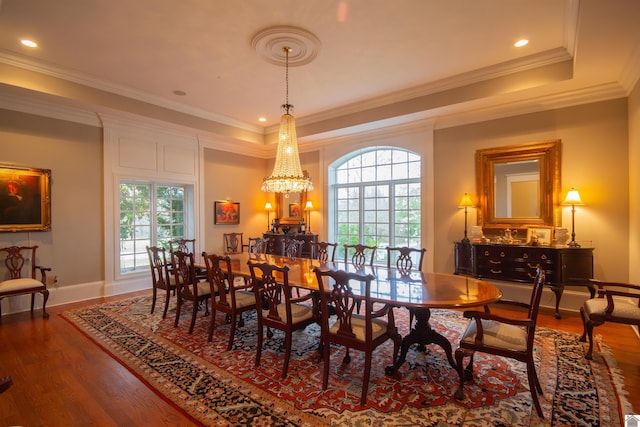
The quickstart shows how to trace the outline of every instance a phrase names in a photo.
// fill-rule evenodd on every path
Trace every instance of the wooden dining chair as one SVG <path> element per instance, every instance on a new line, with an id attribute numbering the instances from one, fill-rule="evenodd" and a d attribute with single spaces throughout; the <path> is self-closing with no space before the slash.
<path id="1" fill-rule="evenodd" d="M 372 275 L 362 275 L 355 273 L 349 273 L 342 270 L 328 270 L 321 267 L 314 268 L 319 286 L 321 321 L 321 343 L 323 359 L 323 380 L 322 387 L 325 391 L 328 386 L 330 359 L 330 347 L 332 343 L 344 346 L 348 349 L 342 363 L 348 364 L 350 361 L 349 348 L 365 352 L 364 375 L 360 400 L 361 406 L 366 404 L 368 387 L 370 378 L 373 350 L 391 338 L 394 344 L 392 359 L 390 365 L 395 363 L 401 343 L 401 339 L 394 321 L 393 307 L 391 305 L 375 306 L 370 296 L 371 282 L 376 278 Z M 360 289 L 364 284 L 364 295 L 355 295 L 351 286 L 351 282 L 357 282 Z M 337 319 L 331 326 L 329 322 L 329 308 L 331 304 L 334 308 Z M 364 309 L 364 314 L 358 314 L 355 309 L 357 300 L 363 301 Z"/>
<path id="2" fill-rule="evenodd" d="M 462 335 L 459 347 L 455 353 L 455 357 L 459 378 L 459 386 L 453 396 L 460 401 L 464 398 L 464 381 L 473 379 L 473 360 L 475 352 L 481 352 L 514 359 L 526 363 L 529 387 L 538 416 L 544 419 L 538 395 L 542 395 L 542 389 L 536 373 L 534 362 L 534 339 L 537 319 L 542 291 L 545 284 L 545 274 L 542 268 L 538 265 L 529 304 L 506 301 L 500 301 L 501 304 L 512 304 L 528 307 L 527 318 L 517 318 L 501 316 L 486 311 L 464 311 L 464 317 L 472 320 Z M 465 369 L 463 365 L 463 358 L 469 356 L 469 362 Z"/>
<path id="3" fill-rule="evenodd" d="M 158 290 L 165 292 L 165 302 L 162 319 L 166 318 L 170 299 L 171 293 L 175 293 L 176 287 L 175 276 L 170 273 L 169 263 L 167 262 L 166 255 L 166 250 L 167 249 L 155 246 L 148 246 L 146 247 L 149 259 L 151 271 L 153 288 L 152 291 L 152 298 L 151 313 L 154 313 L 157 297 Z"/>
<path id="4" fill-rule="evenodd" d="M 178 326 L 182 306 L 185 301 L 189 301 L 193 304 L 191 321 L 188 333 L 192 333 L 194 328 L 198 310 L 202 304 L 205 306 L 205 316 L 209 314 L 209 310 L 206 301 L 211 296 L 211 291 L 209 283 L 205 281 L 200 281 L 197 276 L 193 253 L 187 253 L 179 250 L 171 253 L 172 264 L 172 268 L 175 278 L 177 298 L 177 306 L 174 327 Z"/>
<path id="5" fill-rule="evenodd" d="M 169 252 L 181 251 L 187 253 L 195 253 L 196 239 L 186 239 L 183 238 L 179 239 L 169 240 Z"/>
<path id="6" fill-rule="evenodd" d="M 588 335 L 589 346 L 585 355 L 586 359 L 591 360 L 593 351 L 593 328 L 608 322 L 630 325 L 634 325 L 640 328 L 640 286 L 628 283 L 608 282 L 595 279 L 589 279 L 590 283 L 597 286 L 597 297 L 585 301 L 580 310 L 583 322 L 584 331 L 579 341 L 585 342 Z"/>
<path id="7" fill-rule="evenodd" d="M 405 247 L 386 247 L 387 255 L 387 268 L 395 268 L 402 273 L 409 273 L 412 271 L 422 271 L 424 256 L 426 252 L 425 248 L 420 249 Z M 413 310 L 409 310 L 409 329 L 411 329 L 413 324 L 414 314 Z"/>
<path id="8" fill-rule="evenodd" d="M 314 254 L 314 258 L 322 262 L 335 262 L 335 255 L 337 247 L 337 243 L 333 243 L 322 241 L 320 242 L 311 242 L 312 252 Z"/>
<path id="9" fill-rule="evenodd" d="M 249 254 L 265 254 L 267 251 L 268 240 L 264 238 L 256 237 L 250 237 L 248 241 L 247 249 Z"/>
<path id="10" fill-rule="evenodd" d="M 299 258 L 302 256 L 302 252 L 305 242 L 304 240 L 300 240 L 293 238 L 287 238 L 280 241 L 282 242 L 281 255 L 288 258 Z"/>
<path id="11" fill-rule="evenodd" d="M 46 311 L 46 305 L 49 295 L 49 291 L 47 288 L 47 273 L 51 268 L 41 266 L 36 263 L 36 252 L 38 245 L 32 246 L 11 246 L 0 249 L 0 254 L 4 253 L 4 261 L 2 264 L 6 267 L 8 279 L 0 280 L 0 323 L 1 321 L 1 303 L 4 298 L 13 296 L 24 295 L 31 295 L 31 311 L 33 314 L 36 293 L 40 293 L 43 297 L 42 311 L 43 311 L 42 317 L 48 319 L 49 315 Z"/>
<path id="12" fill-rule="evenodd" d="M 243 237 L 243 232 L 234 232 L 232 233 L 223 233 L 224 245 L 224 253 L 228 255 L 242 253 L 244 248 Z"/>
<path id="13" fill-rule="evenodd" d="M 231 261 L 229 255 L 221 256 L 204 252 L 202 253 L 208 273 L 208 281 L 210 285 L 211 316 L 208 334 L 208 342 L 212 341 L 215 326 L 216 314 L 219 311 L 227 314 L 230 321 L 230 330 L 227 351 L 232 349 L 236 326 L 240 327 L 244 326 L 244 322 L 242 318 L 242 313 L 256 309 L 256 305 L 255 296 L 251 285 L 246 284 L 244 280 L 235 280 L 231 267 Z"/>
<path id="14" fill-rule="evenodd" d="M 344 263 L 350 263 L 355 266 L 363 266 L 367 265 L 372 266 L 374 261 L 375 251 L 376 253 L 377 247 L 375 246 L 370 246 L 359 244 L 352 245 L 348 244 L 344 244 Z"/>
<path id="15" fill-rule="evenodd" d="M 288 278 L 289 266 L 280 267 L 266 263 L 255 263 L 250 260 L 248 263 L 251 275 L 251 282 L 254 288 L 255 302 L 256 306 L 261 308 L 258 312 L 258 331 L 257 350 L 255 366 L 260 366 L 263 343 L 263 328 L 268 327 L 267 336 L 272 337 L 271 329 L 277 329 L 283 331 L 285 335 L 284 345 L 285 349 L 285 355 L 283 368 L 281 376 L 283 379 L 287 376 L 292 344 L 292 335 L 294 331 L 304 329 L 309 325 L 316 322 L 317 302 L 315 294 L 309 293 L 299 297 L 294 297 Z"/>
<path id="16" fill-rule="evenodd" d="M 426 250 L 425 248 L 420 249 L 405 247 L 386 247 L 387 255 L 387 268 L 395 268 L 401 271 L 411 272 L 412 271 L 421 271 Z"/>

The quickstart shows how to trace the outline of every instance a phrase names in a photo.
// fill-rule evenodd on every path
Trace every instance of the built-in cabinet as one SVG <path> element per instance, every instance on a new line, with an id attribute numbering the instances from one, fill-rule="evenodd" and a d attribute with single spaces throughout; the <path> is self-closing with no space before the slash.
<path id="1" fill-rule="evenodd" d="M 533 283 L 537 264 L 541 265 L 545 272 L 547 282 L 556 297 L 556 317 L 560 318 L 558 308 L 565 285 L 573 285 L 586 286 L 589 290 L 592 298 L 595 294 L 595 290 L 588 280 L 593 277 L 593 248 L 574 248 L 563 246 L 536 246 L 455 242 L 455 274 L 469 275 L 473 277 L 525 283 Z"/>
<path id="2" fill-rule="evenodd" d="M 314 258 L 314 247 L 310 244 L 317 242 L 318 234 L 289 233 L 285 234 L 281 233 L 264 233 L 263 238 L 267 239 L 267 253 L 272 254 L 282 254 L 282 243 L 284 239 L 295 239 L 305 241 L 302 251 L 302 257 L 307 258 Z"/>

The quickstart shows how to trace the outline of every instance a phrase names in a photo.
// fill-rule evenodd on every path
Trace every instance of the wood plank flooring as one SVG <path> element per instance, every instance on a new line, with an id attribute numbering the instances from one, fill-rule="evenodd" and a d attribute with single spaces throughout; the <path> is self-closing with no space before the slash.
<path id="1" fill-rule="evenodd" d="M 59 316 L 62 311 L 109 300 L 103 299 L 49 308 L 50 318 L 43 320 L 38 310 L 32 319 L 29 312 L 4 316 L 0 328 L 0 377 L 9 375 L 13 377 L 14 385 L 0 396 L 0 425 L 45 426 L 188 426 L 195 425 L 182 412 L 159 396 L 97 345 Z M 636 411 L 640 413 L 640 341 L 631 328 L 626 326 L 605 324 L 595 330 L 603 336 L 603 340 L 612 350 L 624 377 L 629 400 Z M 563 319 L 556 320 L 551 311 L 542 311 L 539 320 L 540 326 L 581 333 L 582 325 L 578 313 L 563 313 Z"/>

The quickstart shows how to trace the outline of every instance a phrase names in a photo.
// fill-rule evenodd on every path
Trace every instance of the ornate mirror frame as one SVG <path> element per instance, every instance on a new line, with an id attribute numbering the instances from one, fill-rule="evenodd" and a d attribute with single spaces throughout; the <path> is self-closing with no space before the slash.
<path id="1" fill-rule="evenodd" d="M 298 225 L 304 219 L 304 209 L 307 199 L 307 191 L 303 191 L 299 193 L 289 193 L 288 197 L 282 193 L 275 193 L 275 206 L 276 218 L 280 219 L 280 224 L 293 224 Z M 299 204 L 299 217 L 290 215 L 290 204 Z"/>
<path id="2" fill-rule="evenodd" d="M 561 189 L 561 139 L 533 143 L 476 150 L 476 169 L 477 191 L 479 200 L 477 222 L 484 229 L 524 228 L 541 226 L 556 227 L 561 225 L 560 193 Z M 540 169 L 539 194 L 539 217 L 510 218 L 495 217 L 495 165 L 501 163 L 520 162 L 538 160 Z"/>

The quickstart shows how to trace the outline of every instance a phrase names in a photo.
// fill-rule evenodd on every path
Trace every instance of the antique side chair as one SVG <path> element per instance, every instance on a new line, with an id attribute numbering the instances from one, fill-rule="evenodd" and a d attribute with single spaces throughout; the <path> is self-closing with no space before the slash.
<path id="1" fill-rule="evenodd" d="M 165 302 L 162 319 L 166 318 L 171 293 L 175 293 L 176 288 L 175 275 L 170 273 L 170 265 L 167 261 L 166 256 L 166 249 L 154 246 L 148 246 L 146 247 L 149 258 L 152 277 L 153 291 L 151 313 L 154 313 L 157 297 L 158 290 L 161 290 L 165 292 Z"/>
<path id="2" fill-rule="evenodd" d="M 7 277 L 0 280 L 0 322 L 1 320 L 1 302 L 3 298 L 20 295 L 31 295 L 31 313 L 34 309 L 35 294 L 40 293 L 43 297 L 43 318 L 50 317 L 46 311 L 46 305 L 49 295 L 46 272 L 51 271 L 51 268 L 40 266 L 36 264 L 36 252 L 38 245 L 34 246 L 14 246 L 1 248 L 0 252 L 5 254 L 4 264 L 7 270 Z M 36 278 L 38 270 L 40 273 L 40 279 Z"/>
<path id="3" fill-rule="evenodd" d="M 185 301 L 191 301 L 193 305 L 191 322 L 189 329 L 189 333 L 193 332 L 198 309 L 210 296 L 211 289 L 208 282 L 199 280 L 196 273 L 196 267 L 194 261 L 194 254 L 180 251 L 171 252 L 172 265 L 175 278 L 177 298 L 177 306 L 174 327 L 178 326 L 182 306 Z M 205 304 L 206 310 L 205 315 L 209 314 L 208 304 Z"/>

